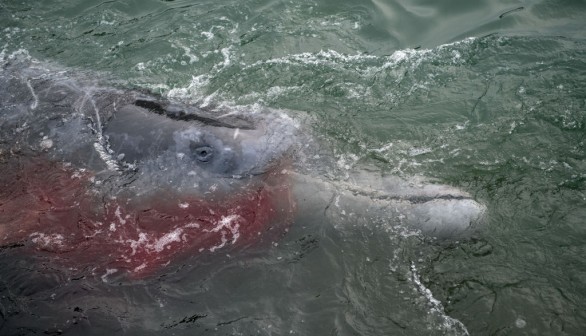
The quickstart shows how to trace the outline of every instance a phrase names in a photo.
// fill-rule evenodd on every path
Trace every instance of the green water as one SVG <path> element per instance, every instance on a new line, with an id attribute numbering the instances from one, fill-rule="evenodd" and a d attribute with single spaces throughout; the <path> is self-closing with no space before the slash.
<path id="1" fill-rule="evenodd" d="M 331 225 L 316 227 L 295 223 L 287 237 L 268 251 L 219 266 L 188 267 L 180 276 L 119 287 L 103 284 L 80 284 L 65 281 L 55 288 L 15 289 L 14 281 L 3 279 L 2 319 L 5 335 L 61 330 L 68 334 L 101 334 L 105 333 L 200 335 L 438 335 L 581 335 L 586 328 L 586 39 L 586 4 L 581 1 L 412 1 L 398 0 L 308 1 L 5 1 L 0 2 L 0 46 L 3 57 L 19 52 L 81 72 L 106 74 L 112 85 L 144 88 L 182 99 L 240 105 L 256 104 L 293 110 L 314 116 L 314 132 L 330 141 L 337 162 L 355 169 L 367 164 L 403 176 L 417 174 L 433 177 L 468 191 L 488 206 L 487 223 L 471 240 L 438 244 L 420 237 L 386 232 L 382 223 L 358 223 L 356 230 L 340 230 Z M 73 325 L 72 316 L 82 322 Z"/>

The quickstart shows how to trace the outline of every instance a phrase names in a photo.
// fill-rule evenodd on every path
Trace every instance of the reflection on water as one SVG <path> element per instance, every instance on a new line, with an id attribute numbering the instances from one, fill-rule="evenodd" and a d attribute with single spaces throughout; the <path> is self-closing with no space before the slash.
<path id="1" fill-rule="evenodd" d="M 132 3 L 70 0 L 66 3 L 43 2 L 35 5 L 12 1 L 0 3 L 0 44 L 2 59 L 22 49 L 38 59 L 106 77 L 111 85 L 149 90 L 183 100 L 232 106 L 257 104 L 295 110 L 298 118 L 311 118 L 316 138 L 333 148 L 332 166 L 319 174 L 342 180 L 348 172 L 368 166 L 401 176 L 427 175 L 464 189 L 488 206 L 486 227 L 468 240 L 437 243 L 415 233 L 390 227 L 385 220 L 371 222 L 358 218 L 355 227 L 341 229 L 334 223 L 294 223 L 284 239 L 265 249 L 217 258 L 187 260 L 159 278 L 120 283 L 104 283 L 98 278 L 74 278 L 19 253 L 19 244 L 6 245 L 0 254 L 3 334 L 39 332 L 158 334 L 329 334 L 334 333 L 422 335 L 431 333 L 456 334 L 579 334 L 586 320 L 584 276 L 585 140 L 584 88 L 586 84 L 583 32 L 586 7 L 582 1 L 441 1 L 256 1 L 229 2 L 151 1 Z M 319 161 L 331 154 L 318 152 L 306 159 Z M 2 133 L 2 157 L 11 139 Z"/>

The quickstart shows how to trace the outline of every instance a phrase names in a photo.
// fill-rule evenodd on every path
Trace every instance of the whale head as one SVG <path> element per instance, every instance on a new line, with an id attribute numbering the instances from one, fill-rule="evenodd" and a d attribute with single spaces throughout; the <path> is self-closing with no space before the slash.
<path id="1" fill-rule="evenodd" d="M 70 273 L 93 274 L 105 280 L 115 276 L 139 277 L 155 273 L 171 262 L 195 256 L 221 253 L 273 241 L 291 224 L 294 205 L 290 195 L 289 177 L 281 172 L 290 164 L 290 155 L 294 149 L 297 129 L 291 119 L 275 111 L 232 108 L 228 113 L 220 108 L 204 110 L 135 91 L 102 86 L 47 67 L 33 64 L 29 67 L 4 67 L 0 73 L 0 84 L 7 89 L 0 92 L 0 170 L 0 246 L 18 245 L 19 256 L 28 255 L 49 261 Z"/>
<path id="2" fill-rule="evenodd" d="M 163 188 L 172 189 L 183 195 L 200 195 L 208 193 L 233 193 L 238 186 L 248 186 L 256 181 L 263 181 L 265 177 L 283 168 L 293 149 L 296 129 L 289 119 L 280 117 L 273 112 L 258 115 L 254 121 L 236 125 L 209 118 L 203 121 L 194 119 L 196 115 L 190 113 L 191 118 L 176 119 L 163 114 L 159 114 L 135 104 L 130 104 L 122 107 L 104 124 L 103 133 L 110 158 L 114 160 L 119 167 L 128 167 L 137 171 L 132 187 L 137 194 L 151 193 L 155 190 Z"/>

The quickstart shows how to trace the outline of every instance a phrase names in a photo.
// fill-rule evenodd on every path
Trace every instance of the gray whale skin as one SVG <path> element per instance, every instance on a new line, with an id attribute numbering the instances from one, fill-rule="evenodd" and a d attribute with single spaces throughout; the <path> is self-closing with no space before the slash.
<path id="1" fill-rule="evenodd" d="M 213 107 L 204 109 L 136 91 L 97 86 L 87 75 L 73 74 L 30 60 L 3 60 L 0 76 L 0 163 L 4 172 L 0 178 L 0 245 L 18 247 L 24 253 L 62 265 L 73 271 L 88 272 L 104 277 L 117 273 L 138 277 L 156 272 L 176 259 L 257 245 L 277 239 L 293 222 L 322 223 L 351 227 L 356 222 L 384 221 L 442 239 L 466 236 L 482 219 L 486 208 L 465 192 L 449 186 L 431 183 L 422 178 L 405 179 L 365 169 L 357 171 L 341 182 L 314 175 L 306 163 L 303 143 L 312 142 L 309 122 L 295 120 L 292 113 L 282 110 Z"/>

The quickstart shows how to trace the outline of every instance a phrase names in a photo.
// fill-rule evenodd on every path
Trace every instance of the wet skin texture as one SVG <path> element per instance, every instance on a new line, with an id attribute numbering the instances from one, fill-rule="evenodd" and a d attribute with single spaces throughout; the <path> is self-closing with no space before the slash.
<path id="1" fill-rule="evenodd" d="M 266 119 L 260 118 L 253 123 L 238 117 L 214 118 L 204 112 L 137 92 L 98 87 L 87 81 L 70 79 L 69 74 L 33 65 L 7 64 L 0 75 L 2 106 L 0 110 L 1 167 L 0 184 L 0 244 L 5 247 L 15 247 L 24 254 L 47 260 L 74 273 L 91 274 L 107 279 L 118 274 L 124 274 L 133 278 L 154 274 L 173 260 L 204 254 L 229 251 L 276 240 L 292 221 L 293 207 L 288 176 L 280 173 L 286 166 L 292 128 L 273 119 L 269 120 L 277 129 L 265 128 Z"/>
<path id="2" fill-rule="evenodd" d="M 299 132 L 297 123 L 282 112 L 270 110 L 258 111 L 216 108 L 208 111 L 134 91 L 101 87 L 79 74 L 74 75 L 39 64 L 13 64 L 7 62 L 0 73 L 0 102 L 0 167 L 4 173 L 0 175 L 0 244 L 66 269 L 75 274 L 99 276 L 105 281 L 117 276 L 136 278 L 156 274 L 172 262 L 207 254 L 229 254 L 235 249 L 266 244 L 279 238 L 294 220 L 309 225 L 330 225 L 351 228 L 357 223 L 383 222 L 387 226 L 398 226 L 440 239 L 465 238 L 481 221 L 486 208 L 464 191 L 420 178 L 405 179 L 363 169 L 348 175 L 347 180 L 332 182 L 303 167 L 307 158 L 315 155 L 299 152 L 310 142 Z M 293 173 L 292 168 L 306 173 Z"/>

